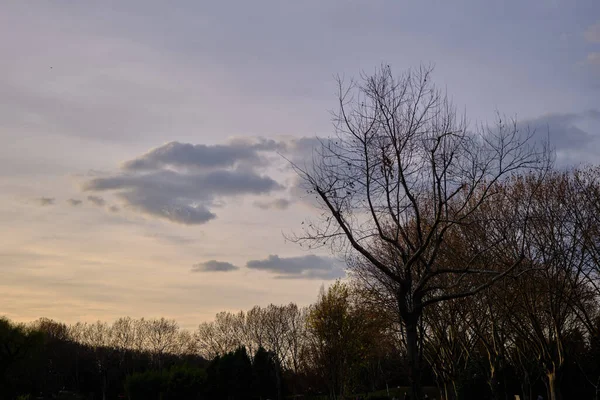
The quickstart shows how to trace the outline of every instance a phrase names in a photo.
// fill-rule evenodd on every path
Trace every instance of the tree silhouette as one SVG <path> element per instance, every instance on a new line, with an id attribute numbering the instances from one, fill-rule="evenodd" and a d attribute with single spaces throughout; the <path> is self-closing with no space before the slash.
<path id="1" fill-rule="evenodd" d="M 322 210 L 321 218 L 304 224 L 305 232 L 292 238 L 309 247 L 331 245 L 334 251 L 359 258 L 358 268 L 374 271 L 393 289 L 398 314 L 405 328 L 409 368 L 414 396 L 418 400 L 422 398 L 419 376 L 421 367 L 419 325 L 424 309 L 438 302 L 470 296 L 488 287 L 513 271 L 523 260 L 523 243 L 504 259 L 509 260 L 501 269 L 489 270 L 479 261 L 489 254 L 507 250 L 508 232 L 526 229 L 527 203 L 515 208 L 505 207 L 503 226 L 489 232 L 481 246 L 448 266 L 439 255 L 451 234 L 459 235 L 463 227 L 471 223 L 493 227 L 493 221 L 481 209 L 503 200 L 502 184 L 513 175 L 534 169 L 548 168 L 550 158 L 531 144 L 532 133 L 519 131 L 514 120 L 507 124 L 499 117 L 495 127 L 482 126 L 470 131 L 464 116 L 459 116 L 449 99 L 431 83 L 431 68 L 422 67 L 395 78 L 389 66 L 383 66 L 372 75 L 361 75 L 361 82 L 346 84 L 339 78 L 339 111 L 334 114 L 335 136 L 322 142 L 322 146 L 314 153 L 312 165 L 293 165 L 308 193 L 315 196 Z"/>

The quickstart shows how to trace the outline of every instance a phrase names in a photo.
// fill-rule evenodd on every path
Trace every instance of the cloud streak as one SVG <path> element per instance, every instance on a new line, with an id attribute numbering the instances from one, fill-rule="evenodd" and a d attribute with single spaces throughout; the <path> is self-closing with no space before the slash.
<path id="1" fill-rule="evenodd" d="M 344 270 L 338 261 L 330 257 L 325 257 L 313 255 L 309 255 L 293 257 L 280 257 L 277 255 L 270 255 L 265 259 L 248 261 L 246 267 L 250 269 L 265 271 L 277 274 L 275 278 L 282 279 L 314 279 L 331 280 L 345 276 Z"/>
<path id="2" fill-rule="evenodd" d="M 193 272 L 227 272 L 236 270 L 240 269 L 238 267 L 228 262 L 219 261 L 215 260 L 210 260 L 205 262 L 199 263 L 194 265 L 191 270 Z"/>
<path id="3" fill-rule="evenodd" d="M 256 142 L 237 141 L 224 145 L 211 145 L 183 143 L 174 141 L 153 149 L 139 157 L 124 163 L 123 169 L 129 171 L 144 171 L 160 169 L 165 167 L 186 168 L 205 169 L 224 168 L 233 167 L 242 163 L 250 165 L 263 165 L 267 162 L 259 152 L 277 149 L 277 142 L 270 140 L 260 139 Z"/>
<path id="4" fill-rule="evenodd" d="M 594 149 L 600 145 L 600 136 L 592 133 L 595 126 L 600 127 L 600 110 L 595 109 L 591 109 L 586 111 L 577 113 L 550 113 L 533 119 L 521 121 L 518 126 L 522 130 L 530 129 L 535 131 L 536 139 L 541 140 L 549 139 L 551 145 L 556 149 L 559 163 L 564 164 L 569 164 L 589 161 L 593 161 L 597 156 Z"/>

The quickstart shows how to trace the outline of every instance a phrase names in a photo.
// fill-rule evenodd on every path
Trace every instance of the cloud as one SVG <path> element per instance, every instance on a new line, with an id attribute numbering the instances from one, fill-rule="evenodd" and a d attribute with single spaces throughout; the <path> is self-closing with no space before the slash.
<path id="1" fill-rule="evenodd" d="M 117 206 L 113 205 L 109 207 L 109 211 L 110 211 L 114 213 L 121 211 L 119 210 L 121 209 Z"/>
<path id="2" fill-rule="evenodd" d="M 130 171 L 139 171 L 160 169 L 165 167 L 205 169 L 233 167 L 242 163 L 250 165 L 263 165 L 267 162 L 259 152 L 267 150 L 273 150 L 278 146 L 274 140 L 257 139 L 254 143 L 242 140 L 234 141 L 226 145 L 211 145 L 182 143 L 174 141 L 153 149 L 141 156 L 123 164 L 123 169 Z"/>
<path id="3" fill-rule="evenodd" d="M 556 149 L 559 163 L 568 162 L 566 163 L 586 161 L 591 161 L 594 156 L 594 149 L 598 147 L 600 136 L 589 132 L 596 132 L 596 127 L 600 126 L 600 111 L 595 109 L 577 113 L 551 113 L 532 119 L 523 121 L 519 123 L 520 129 L 532 129 L 536 131 L 537 139 L 544 139 L 549 138 L 551 146 Z"/>
<path id="4" fill-rule="evenodd" d="M 330 280 L 342 277 L 346 274 L 343 268 L 338 261 L 332 258 L 312 255 L 282 258 L 277 255 L 269 255 L 268 258 L 261 260 L 251 260 L 246 263 L 246 268 L 271 272 L 278 274 L 275 278 L 284 279 L 319 279 Z"/>
<path id="5" fill-rule="evenodd" d="M 101 207 L 105 205 L 105 200 L 102 198 L 103 197 L 90 195 L 91 196 L 87 196 L 87 200 L 93 204 L 97 206 Z"/>
<path id="6" fill-rule="evenodd" d="M 47 206 L 54 205 L 55 203 L 55 198 L 43 197 L 36 199 L 36 202 L 41 206 Z"/>
<path id="7" fill-rule="evenodd" d="M 258 201 L 254 202 L 254 205 L 259 208 L 264 210 L 275 209 L 279 210 L 283 210 L 287 209 L 290 205 L 291 201 L 284 198 L 280 198 L 270 201 Z"/>
<path id="8" fill-rule="evenodd" d="M 71 199 L 73 198 L 69 199 L 68 198 L 67 203 L 72 206 L 74 206 L 72 207 L 78 206 L 82 204 L 82 200 L 76 199 Z"/>
<path id="9" fill-rule="evenodd" d="M 205 262 L 204 262 L 193 265 L 191 272 L 226 272 L 236 270 L 240 268 L 228 262 L 224 262 L 215 260 L 210 260 Z"/>
<path id="10" fill-rule="evenodd" d="M 186 225 L 203 224 L 217 217 L 211 209 L 222 203 L 224 198 L 250 194 L 257 195 L 268 194 L 283 187 L 273 179 L 258 172 L 253 168 L 266 163 L 266 159 L 258 155 L 259 151 L 273 150 L 278 147 L 278 142 L 259 139 L 253 141 L 245 140 L 232 141 L 227 145 L 212 146 L 185 144 L 173 142 L 152 150 L 122 165 L 122 171 L 112 175 L 92 178 L 84 182 L 83 190 L 99 192 L 112 191 L 134 210 L 147 215 Z"/>
<path id="11" fill-rule="evenodd" d="M 598 22 L 591 26 L 587 29 L 584 35 L 587 41 L 591 43 L 600 43 L 600 21 L 598 21 Z"/>
<path id="12" fill-rule="evenodd" d="M 319 152 L 323 145 L 327 145 L 331 139 L 323 137 L 311 136 L 313 137 L 304 137 L 288 139 L 282 143 L 283 147 L 281 151 L 290 162 L 301 168 L 309 167 L 312 163 L 314 157 L 318 157 Z"/>

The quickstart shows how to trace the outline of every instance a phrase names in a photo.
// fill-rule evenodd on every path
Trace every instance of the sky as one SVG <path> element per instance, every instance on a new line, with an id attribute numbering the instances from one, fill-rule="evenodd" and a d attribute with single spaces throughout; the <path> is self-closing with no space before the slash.
<path id="1" fill-rule="evenodd" d="M 597 0 L 417 1 L 390 0 L 216 1 L 109 0 L 98 2 L 0 0 L 0 314 L 21 322 L 47 317 L 67 322 L 113 320 L 121 316 L 174 318 L 186 329 L 211 319 L 218 311 L 248 309 L 252 306 L 295 302 L 303 306 L 315 300 L 320 286 L 345 275 L 339 260 L 327 251 L 309 252 L 284 238 L 301 228 L 301 222 L 315 213 L 314 207 L 294 188 L 295 179 L 284 157 L 300 162 L 308 158 L 317 139 L 333 134 L 330 111 L 336 108 L 336 75 L 352 78 L 386 64 L 398 73 L 422 64 L 435 66 L 434 80 L 474 124 L 493 120 L 495 112 L 518 118 L 520 124 L 546 132 L 562 165 L 596 161 L 600 156 L 600 4 Z"/>

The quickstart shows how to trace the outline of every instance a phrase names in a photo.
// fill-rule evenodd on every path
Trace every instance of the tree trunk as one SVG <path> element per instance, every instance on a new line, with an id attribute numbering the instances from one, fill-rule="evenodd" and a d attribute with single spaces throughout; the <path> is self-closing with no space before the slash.
<path id="1" fill-rule="evenodd" d="M 454 397 L 455 400 L 458 399 L 459 399 L 459 395 L 458 388 L 456 384 L 456 380 L 452 380 L 452 384 Z"/>
<path id="2" fill-rule="evenodd" d="M 440 383 L 439 379 L 436 379 L 436 386 L 440 395 L 440 400 L 443 400 L 444 393 L 443 384 Z M 389 395 L 388 396 L 389 398 Z"/>
<path id="3" fill-rule="evenodd" d="M 79 350 L 77 349 L 75 356 L 75 377 L 76 387 L 78 391 L 80 391 L 80 387 L 79 370 Z"/>
<path id="4" fill-rule="evenodd" d="M 498 377 L 497 367 L 494 365 L 490 365 L 490 378 L 488 382 L 492 395 L 493 400 L 500 400 L 501 398 L 501 394 L 499 389 L 500 383 Z"/>
<path id="5" fill-rule="evenodd" d="M 412 394 L 412 398 L 416 400 L 422 400 L 423 396 L 421 383 L 420 380 L 420 355 L 418 347 L 418 318 L 413 317 L 405 321 L 406 329 L 407 354 L 408 362 L 408 370 L 410 383 Z"/>
<path id="6" fill-rule="evenodd" d="M 524 373 L 522 378 L 520 382 L 520 384 L 523 396 L 523 400 L 531 400 L 532 398 L 530 378 L 528 373 Z"/>
<path id="7" fill-rule="evenodd" d="M 450 400 L 448 387 L 447 382 L 444 382 L 443 387 L 443 399 L 446 400 Z"/>
<path id="8" fill-rule="evenodd" d="M 106 372 L 104 372 L 103 375 L 102 395 L 102 399 L 105 400 L 106 400 L 107 386 L 107 379 Z"/>
<path id="9" fill-rule="evenodd" d="M 548 400 L 562 400 L 560 389 L 558 375 L 556 370 L 547 373 L 547 378 Z"/>

